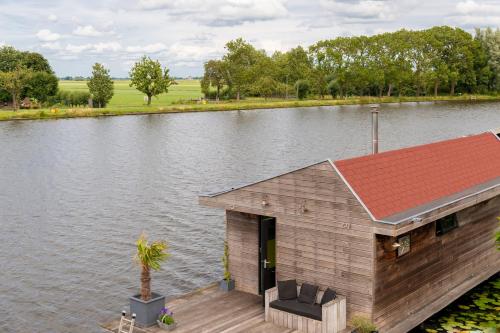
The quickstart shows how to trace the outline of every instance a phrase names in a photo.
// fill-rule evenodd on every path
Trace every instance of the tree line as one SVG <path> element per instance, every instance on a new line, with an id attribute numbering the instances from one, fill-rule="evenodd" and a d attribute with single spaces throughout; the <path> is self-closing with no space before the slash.
<path id="1" fill-rule="evenodd" d="M 228 42 L 225 48 L 226 52 L 222 58 L 210 60 L 204 64 L 204 75 L 202 79 L 202 91 L 208 99 L 239 99 L 244 96 L 277 97 L 287 97 L 291 95 L 304 98 L 310 95 L 322 98 L 329 94 L 334 98 L 354 96 L 412 96 L 466 93 L 497 94 L 500 90 L 500 30 L 484 29 L 477 29 L 474 37 L 463 29 L 444 26 L 440 26 L 424 30 L 416 31 L 402 30 L 370 36 L 341 37 L 317 42 L 306 49 L 300 46 L 285 52 L 276 52 L 269 56 L 241 38 Z"/>
<path id="2" fill-rule="evenodd" d="M 51 106 L 58 105 L 76 107 L 89 105 L 99 108 L 105 107 L 114 95 L 114 83 L 108 69 L 99 63 L 95 63 L 92 68 L 92 75 L 87 81 L 88 92 L 82 91 L 63 91 L 58 88 L 58 80 L 49 63 L 40 53 L 21 51 L 9 46 L 0 47 L 0 103 L 10 103 L 16 111 L 20 106 L 20 101 L 26 98 L 30 98 L 30 105 L 43 106 Z M 174 81 L 169 75 L 168 67 L 163 68 L 159 61 L 145 56 L 135 63 L 130 72 L 130 85 L 145 94 L 147 98 L 147 104 L 150 105 L 152 97 L 168 92 L 168 88 Z"/>

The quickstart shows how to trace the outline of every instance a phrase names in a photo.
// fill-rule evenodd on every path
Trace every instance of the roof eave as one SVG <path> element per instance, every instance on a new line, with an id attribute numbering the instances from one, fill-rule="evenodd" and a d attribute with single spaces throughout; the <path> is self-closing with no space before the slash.
<path id="1" fill-rule="evenodd" d="M 252 182 L 248 183 L 246 183 L 227 189 L 215 192 L 203 193 L 199 194 L 199 198 L 214 198 L 220 195 L 224 194 L 244 188 L 253 185 L 267 181 L 287 174 L 307 168 L 315 165 L 327 162 L 331 162 L 331 160 L 327 159 L 314 163 L 312 163 L 302 167 L 296 168 L 292 170 L 284 172 L 267 178 Z"/>
<path id="2" fill-rule="evenodd" d="M 500 177 L 497 177 L 496 179 L 448 197 L 446 199 L 435 201 L 434 204 L 428 204 L 393 215 L 382 219 L 377 222 L 394 227 L 392 235 L 397 236 L 430 223 L 440 218 L 467 208 L 488 200 L 500 195 Z"/>

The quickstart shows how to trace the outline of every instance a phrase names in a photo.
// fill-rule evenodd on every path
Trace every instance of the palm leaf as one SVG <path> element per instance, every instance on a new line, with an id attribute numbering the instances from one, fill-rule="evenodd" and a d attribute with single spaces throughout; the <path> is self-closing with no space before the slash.
<path id="1" fill-rule="evenodd" d="M 149 243 L 145 234 L 143 233 L 139 238 L 136 243 L 137 249 L 136 257 L 135 258 L 141 266 L 155 270 L 160 270 L 162 262 L 168 259 L 170 255 L 167 252 L 168 247 L 166 241 L 154 241 Z"/>

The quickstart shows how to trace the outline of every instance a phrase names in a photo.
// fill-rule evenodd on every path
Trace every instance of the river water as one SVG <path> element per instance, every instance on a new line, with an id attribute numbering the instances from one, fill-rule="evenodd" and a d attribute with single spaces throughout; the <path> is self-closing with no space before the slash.
<path id="1" fill-rule="evenodd" d="M 308 108 L 135 116 L 58 120 L 1 122 L 0 130 L 0 332 L 99 332 L 99 322 L 119 313 L 128 303 L 128 296 L 136 292 L 139 284 L 139 268 L 133 263 L 134 241 L 143 230 L 152 238 L 167 238 L 172 256 L 161 271 L 153 274 L 153 289 L 170 297 L 184 293 L 219 279 L 222 271 L 220 263 L 224 232 L 223 211 L 198 206 L 197 197 L 200 192 L 214 191 L 257 180 L 328 158 L 339 159 L 370 153 L 371 118 L 368 106 Z M 500 126 L 500 102 L 485 103 L 415 103 L 382 105 L 380 116 L 380 151 L 476 133 Z"/>

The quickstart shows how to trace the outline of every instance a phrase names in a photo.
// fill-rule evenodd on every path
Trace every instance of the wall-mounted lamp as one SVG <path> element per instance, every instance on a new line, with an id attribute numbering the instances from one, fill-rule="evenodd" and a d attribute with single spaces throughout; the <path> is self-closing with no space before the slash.
<path id="1" fill-rule="evenodd" d="M 422 218 L 420 217 L 414 217 L 410 220 L 415 223 L 420 223 L 422 222 Z"/>
<path id="2" fill-rule="evenodd" d="M 396 242 L 395 241 L 392 245 L 392 248 L 396 249 L 400 247 L 402 245 Z"/>
<path id="3" fill-rule="evenodd" d="M 269 204 L 264 198 L 261 203 L 262 207 L 265 207 L 269 205 Z"/>

